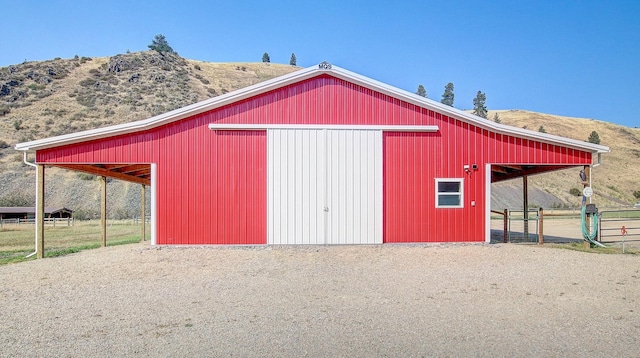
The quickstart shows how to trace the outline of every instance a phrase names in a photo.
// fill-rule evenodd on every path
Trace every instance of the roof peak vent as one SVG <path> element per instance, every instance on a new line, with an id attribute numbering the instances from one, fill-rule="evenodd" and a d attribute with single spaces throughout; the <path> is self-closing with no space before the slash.
<path id="1" fill-rule="evenodd" d="M 318 65 L 319 69 L 322 69 L 327 70 L 332 68 L 332 65 L 328 62 L 327 61 L 323 61 Z"/>

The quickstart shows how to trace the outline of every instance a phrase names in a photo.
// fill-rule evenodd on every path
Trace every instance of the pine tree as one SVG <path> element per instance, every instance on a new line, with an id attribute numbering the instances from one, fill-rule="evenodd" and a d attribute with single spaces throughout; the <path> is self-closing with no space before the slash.
<path id="1" fill-rule="evenodd" d="M 588 142 L 596 144 L 600 144 L 601 141 L 599 136 L 597 132 L 596 131 L 592 131 L 588 139 Z"/>
<path id="2" fill-rule="evenodd" d="M 152 43 L 147 47 L 151 50 L 154 50 L 161 54 L 166 53 L 171 54 L 178 55 L 178 53 L 172 49 L 167 40 L 165 36 L 161 34 L 159 34 L 155 36 L 155 37 L 152 41 Z"/>
<path id="3" fill-rule="evenodd" d="M 292 66 L 297 66 L 297 59 L 294 52 L 293 54 L 292 52 L 289 64 Z"/>
<path id="4" fill-rule="evenodd" d="M 445 88 L 444 92 L 442 96 L 441 103 L 449 106 L 453 107 L 454 103 L 454 87 L 453 83 L 449 82 L 445 87 Z"/>
<path id="5" fill-rule="evenodd" d="M 472 113 L 475 115 L 486 119 L 488 113 L 487 109 L 485 105 L 486 100 L 486 96 L 483 92 L 479 91 L 478 91 L 476 96 L 473 101 L 474 108 Z"/>
<path id="6" fill-rule="evenodd" d="M 493 114 L 495 115 L 494 116 L 493 118 L 494 122 L 499 123 L 501 123 L 501 120 L 497 112 Z"/>
<path id="7" fill-rule="evenodd" d="M 416 92 L 417 95 L 421 96 L 426 98 L 427 96 L 427 92 L 425 88 L 424 88 L 422 84 L 420 84 Z"/>
<path id="8" fill-rule="evenodd" d="M 268 53 L 266 52 L 265 52 L 262 57 L 262 62 L 265 63 L 270 63 L 270 57 Z"/>
<path id="9" fill-rule="evenodd" d="M 546 130 L 543 125 L 540 125 L 539 130 L 538 128 L 538 132 L 543 133 L 547 133 Z"/>

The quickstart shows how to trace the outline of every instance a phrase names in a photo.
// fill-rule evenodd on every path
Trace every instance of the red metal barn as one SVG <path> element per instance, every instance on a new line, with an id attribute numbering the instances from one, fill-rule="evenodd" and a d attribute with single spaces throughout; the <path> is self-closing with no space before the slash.
<path id="1" fill-rule="evenodd" d="M 15 149 L 35 153 L 37 163 L 78 170 L 152 186 L 152 239 L 154 244 L 343 244 L 421 242 L 468 242 L 489 240 L 490 184 L 501 180 L 575 166 L 592 165 L 595 155 L 608 151 L 607 147 L 503 125 L 484 119 L 328 64 L 305 69 L 145 120 L 18 144 Z"/>

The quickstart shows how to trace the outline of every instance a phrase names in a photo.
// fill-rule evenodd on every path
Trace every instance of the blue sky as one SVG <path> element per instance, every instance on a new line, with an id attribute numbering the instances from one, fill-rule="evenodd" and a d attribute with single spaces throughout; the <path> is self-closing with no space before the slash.
<path id="1" fill-rule="evenodd" d="M 323 61 L 415 93 L 419 84 L 424 85 L 430 98 L 440 100 L 445 85 L 451 81 L 455 87 L 455 108 L 469 109 L 478 90 L 486 92 L 488 109 L 522 109 L 554 114 L 598 119 L 640 128 L 640 1 L 497 0 L 491 1 L 333 1 L 190 1 L 88 1 L 34 0 L 2 1 L 3 33 L 0 37 L 0 67 L 18 63 L 79 56 L 99 57 L 144 50 L 156 34 L 164 34 L 173 48 L 184 58 L 215 62 L 260 62 L 263 52 L 268 52 L 273 63 L 288 63 L 291 53 L 295 53 L 300 67 L 308 67 Z"/>

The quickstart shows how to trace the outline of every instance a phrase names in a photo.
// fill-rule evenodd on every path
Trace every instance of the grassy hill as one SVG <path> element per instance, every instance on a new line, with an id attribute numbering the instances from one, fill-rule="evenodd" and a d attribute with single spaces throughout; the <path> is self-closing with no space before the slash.
<path id="1" fill-rule="evenodd" d="M 490 111 L 489 118 L 493 118 L 494 113 L 498 113 L 502 123 L 512 126 L 537 130 L 543 126 L 547 133 L 585 141 L 593 130 L 599 134 L 602 144 L 610 147 L 612 152 L 603 154 L 602 165 L 595 167 L 592 171 L 594 194 L 593 201 L 600 206 L 618 207 L 631 205 L 640 199 L 636 199 L 633 195 L 634 191 L 640 191 L 640 128 L 632 128 L 593 119 L 565 117 L 520 110 L 504 110 L 500 111 Z M 580 169 L 577 168 L 529 177 L 529 183 L 531 192 L 529 203 L 540 205 L 544 207 L 560 206 L 576 206 L 580 204 L 581 197 L 572 196 L 569 192 L 571 188 L 583 189 L 578 176 Z M 494 186 L 499 190 L 521 186 L 521 180 L 515 180 Z M 536 191 L 541 191 L 557 198 L 555 203 L 551 203 Z"/>
<path id="2" fill-rule="evenodd" d="M 15 143 L 41 138 L 143 119 L 174 109 L 297 70 L 295 66 L 260 63 L 212 63 L 186 59 L 172 55 L 161 55 L 153 50 L 104 58 L 80 57 L 39 62 L 31 62 L 0 68 L 0 206 L 33 204 L 34 170 L 22 163 L 22 156 L 11 148 Z M 604 163 L 593 171 L 594 179 L 595 201 L 606 206 L 629 205 L 636 201 L 632 193 L 640 188 L 640 130 L 589 119 L 563 117 L 518 110 L 496 111 L 504 124 L 536 130 L 542 125 L 549 133 L 586 141 L 592 130 L 598 131 L 603 144 L 611 147 L 612 152 L 604 156 Z M 47 173 L 47 203 L 51 206 L 67 206 L 89 217 L 99 211 L 98 183 L 88 176 L 52 168 Z M 545 207 L 578 205 L 581 199 L 568 194 L 571 188 L 580 188 L 577 169 L 530 177 L 530 203 Z M 115 181 L 109 185 L 111 218 L 137 215 L 140 193 L 136 185 Z M 494 185 L 492 205 L 497 209 L 521 207 L 520 180 Z M 493 119 L 494 111 L 488 116 Z"/>

